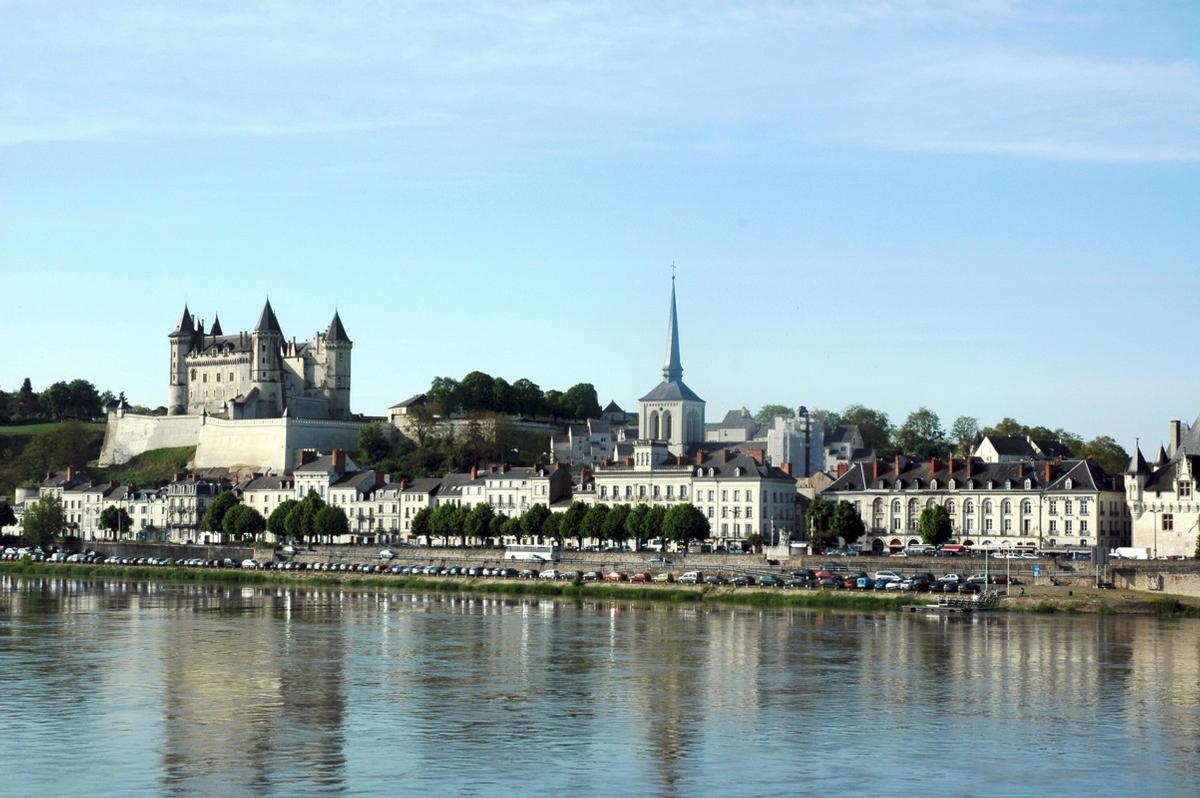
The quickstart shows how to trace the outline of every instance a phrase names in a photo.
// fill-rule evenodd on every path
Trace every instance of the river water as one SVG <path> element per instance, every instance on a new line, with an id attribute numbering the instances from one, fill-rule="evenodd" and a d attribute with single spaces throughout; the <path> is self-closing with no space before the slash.
<path id="1" fill-rule="evenodd" d="M 1003 615 L 952 621 L 899 616 L 443 595 L 381 590 L 215 587 L 37 577 L 0 579 L 0 795 L 209 795 L 213 796 L 418 795 L 750 796 L 860 794 L 1200 796 L 1200 621 Z"/>

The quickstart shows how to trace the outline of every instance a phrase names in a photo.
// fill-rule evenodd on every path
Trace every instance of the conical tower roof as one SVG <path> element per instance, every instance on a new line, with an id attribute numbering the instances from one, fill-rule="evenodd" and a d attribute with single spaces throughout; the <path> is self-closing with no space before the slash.
<path id="1" fill-rule="evenodd" d="M 1135 447 L 1135 453 L 1131 458 L 1126 474 L 1133 476 L 1149 474 L 1150 470 L 1144 457 L 1140 449 L 1140 444 Z"/>
<path id="2" fill-rule="evenodd" d="M 173 336 L 185 336 L 194 334 L 195 330 L 193 320 L 186 302 L 181 317 L 175 329 L 171 334 Z"/>
<path id="3" fill-rule="evenodd" d="M 274 313 L 268 298 L 265 304 L 259 320 L 255 328 L 255 332 L 272 332 L 282 334 L 278 321 Z"/>
<path id="4" fill-rule="evenodd" d="M 337 342 L 351 342 L 341 321 L 339 313 L 335 310 L 334 316 L 326 332 L 326 340 Z"/>
<path id="5" fill-rule="evenodd" d="M 218 315 L 214 313 L 214 319 L 212 327 L 209 334 L 213 336 L 219 336 L 223 334 Z"/>
<path id="6" fill-rule="evenodd" d="M 1169 458 L 1164 447 L 1160 445 L 1160 450 L 1158 455 L 1154 464 L 1155 468 L 1159 468 L 1166 465 L 1169 461 Z"/>

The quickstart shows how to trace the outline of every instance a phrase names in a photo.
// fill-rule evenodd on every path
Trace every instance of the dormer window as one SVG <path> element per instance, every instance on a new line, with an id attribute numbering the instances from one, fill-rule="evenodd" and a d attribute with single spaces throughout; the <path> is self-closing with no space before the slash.
<path id="1" fill-rule="evenodd" d="M 930 489 L 935 490 L 939 489 L 938 488 L 938 482 L 935 478 L 930 481 Z"/>
<path id="2" fill-rule="evenodd" d="M 1024 489 L 1029 491 L 1032 487 L 1032 482 L 1029 478 L 1024 481 Z"/>
<path id="3" fill-rule="evenodd" d="M 987 485 L 988 490 L 991 490 L 995 488 L 995 484 L 993 480 L 988 480 Z"/>
<path id="4" fill-rule="evenodd" d="M 1073 485 L 1073 481 L 1068 477 L 1064 482 L 1064 488 L 1068 490 L 1072 489 Z"/>
<path id="5" fill-rule="evenodd" d="M 1012 484 L 1011 480 L 1006 480 L 1005 485 L 1005 489 L 1007 490 L 1011 490 L 1012 488 Z"/>
<path id="6" fill-rule="evenodd" d="M 1191 498 L 1192 494 L 1192 482 L 1189 480 L 1182 480 L 1178 482 L 1178 489 L 1177 491 L 1178 497 L 1182 499 L 1187 498 Z"/>
<path id="7" fill-rule="evenodd" d="M 955 479 L 951 478 L 948 483 L 949 490 L 955 490 L 957 484 Z"/>
<path id="8" fill-rule="evenodd" d="M 976 485 L 975 481 L 973 479 L 969 479 L 966 486 L 969 491 L 975 489 Z"/>

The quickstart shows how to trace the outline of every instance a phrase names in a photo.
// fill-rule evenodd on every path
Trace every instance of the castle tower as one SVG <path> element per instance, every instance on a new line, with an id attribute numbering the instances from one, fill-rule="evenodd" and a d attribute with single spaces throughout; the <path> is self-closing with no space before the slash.
<path id="1" fill-rule="evenodd" d="M 703 442 L 705 402 L 682 381 L 682 375 L 674 276 L 672 279 L 666 358 L 662 372 L 663 381 L 639 401 L 639 439 L 664 441 L 673 454 L 683 454 L 690 445 Z"/>
<path id="2" fill-rule="evenodd" d="M 284 408 L 284 379 L 282 361 L 283 335 L 268 298 L 255 328 L 251 333 L 251 385 L 257 390 L 260 409 L 255 412 L 259 417 L 281 416 Z"/>
<path id="3" fill-rule="evenodd" d="M 352 341 L 348 337 L 337 310 L 325 334 L 324 341 L 327 353 L 325 384 L 329 400 L 330 417 L 341 419 L 349 418 L 350 412 L 351 360 Z"/>
<path id="4" fill-rule="evenodd" d="M 170 348 L 170 374 L 167 406 L 169 415 L 181 415 L 187 413 L 189 385 L 186 358 L 193 346 L 195 331 L 193 320 L 186 303 L 181 318 L 175 330 L 169 334 Z"/>

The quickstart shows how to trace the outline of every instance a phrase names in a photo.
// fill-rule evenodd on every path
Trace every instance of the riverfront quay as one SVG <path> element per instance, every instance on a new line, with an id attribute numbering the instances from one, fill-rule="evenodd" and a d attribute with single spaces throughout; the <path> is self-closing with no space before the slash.
<path id="1" fill-rule="evenodd" d="M 0 562 L 0 574 L 43 576 L 69 576 L 84 579 L 116 578 L 167 583 L 175 582 L 238 585 L 307 585 L 505 595 L 556 597 L 589 600 L 629 600 L 805 608 L 850 611 L 899 611 L 904 605 L 936 600 L 935 596 L 908 592 L 897 594 L 868 591 L 801 589 L 622 582 L 584 583 L 527 579 L 421 576 L 331 571 L 249 571 L 237 569 L 28 562 Z M 1200 618 L 1200 601 L 1187 597 L 1156 595 L 1132 591 L 1102 590 L 1082 585 L 1075 587 L 1030 586 L 1019 588 L 1025 594 L 1005 596 L 994 610 L 1012 612 L 1117 615 L 1151 615 L 1163 617 Z"/>

